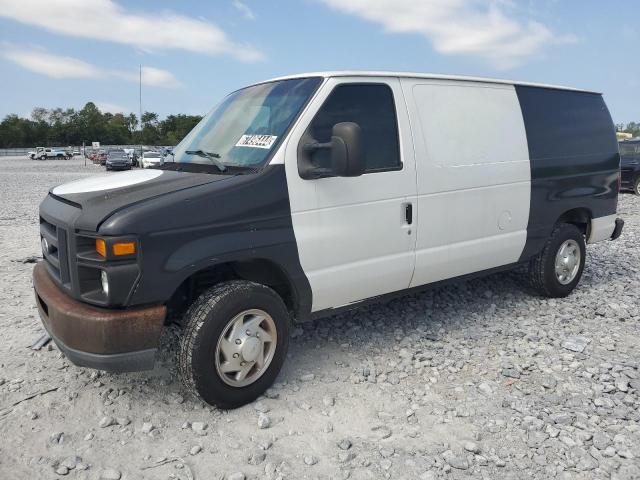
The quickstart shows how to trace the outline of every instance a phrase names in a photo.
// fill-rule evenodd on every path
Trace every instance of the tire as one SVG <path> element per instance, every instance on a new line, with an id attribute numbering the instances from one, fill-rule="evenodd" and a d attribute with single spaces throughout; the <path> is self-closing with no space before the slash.
<path id="1" fill-rule="evenodd" d="M 633 191 L 635 195 L 640 195 L 640 176 L 635 179 L 635 180 L 633 188 Z"/>
<path id="2" fill-rule="evenodd" d="M 184 319 L 184 331 L 182 336 L 178 361 L 179 372 L 182 382 L 191 393 L 200 397 L 207 403 L 226 409 L 239 407 L 253 401 L 271 386 L 277 376 L 286 357 L 288 347 L 290 318 L 287 308 L 280 297 L 270 288 L 257 283 L 245 281 L 229 281 L 217 285 L 204 292 L 189 308 Z M 263 353 L 269 352 L 270 359 L 264 361 L 262 370 L 256 362 L 244 361 L 251 371 L 244 380 L 234 380 L 240 372 L 222 373 L 220 369 L 231 363 L 224 353 L 223 342 L 228 339 L 227 345 L 243 353 L 233 353 L 235 363 L 245 360 L 243 349 L 249 347 L 249 358 L 251 358 L 251 347 L 258 341 L 244 335 L 245 325 L 249 326 L 252 319 L 260 320 L 261 316 L 253 316 L 254 312 L 266 313 L 270 320 L 260 323 L 260 327 L 265 326 L 265 330 L 258 330 L 266 335 L 255 334 L 255 338 L 277 338 L 272 342 L 265 342 L 257 358 L 263 358 Z M 242 318 L 241 323 L 244 340 L 233 339 L 234 330 L 229 328 L 238 318 Z M 252 381 L 243 386 L 242 381 Z"/>
<path id="3" fill-rule="evenodd" d="M 555 227 L 541 252 L 530 261 L 529 268 L 529 279 L 532 286 L 543 296 L 553 298 L 560 298 L 565 297 L 571 293 L 577 285 L 583 272 L 586 256 L 586 248 L 584 236 L 580 230 L 573 224 L 561 223 Z M 579 251 L 579 259 L 575 265 L 577 269 L 573 272 L 561 280 L 556 272 L 556 257 L 564 244 L 570 249 L 574 245 Z"/>

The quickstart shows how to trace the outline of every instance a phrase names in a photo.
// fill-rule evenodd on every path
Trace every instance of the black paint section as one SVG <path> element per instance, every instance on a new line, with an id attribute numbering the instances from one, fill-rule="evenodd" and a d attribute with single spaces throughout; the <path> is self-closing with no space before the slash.
<path id="1" fill-rule="evenodd" d="M 287 280 L 292 289 L 296 314 L 302 317 L 309 315 L 311 308 L 311 288 L 300 264 L 293 228 L 284 165 L 266 166 L 260 173 L 231 176 L 218 176 L 225 181 L 217 181 L 174 192 L 122 208 L 102 223 L 99 233 L 103 235 L 134 234 L 140 239 L 140 268 L 142 275 L 128 305 L 140 305 L 166 302 L 182 282 L 198 271 L 224 263 L 251 260 L 263 260 L 279 271 Z"/>
<path id="2" fill-rule="evenodd" d="M 640 177 L 640 141 L 636 140 L 628 140 L 620 143 L 621 146 L 624 145 L 628 147 L 632 147 L 633 153 L 623 153 L 621 148 L 621 188 L 630 190 L 634 188 L 636 182 Z"/>
<path id="3" fill-rule="evenodd" d="M 527 230 L 527 240 L 520 261 L 526 261 L 542 249 L 556 222 L 566 213 L 579 208 L 593 218 L 615 214 L 617 204 L 617 183 L 620 162 L 614 126 L 602 96 L 598 94 L 537 87 L 516 86 L 527 136 L 531 173 L 531 190 L 530 211 Z"/>
<path id="4" fill-rule="evenodd" d="M 57 195 L 52 191 L 52 195 L 81 206 L 82 210 L 75 224 L 76 229 L 95 232 L 105 218 L 122 208 L 147 200 L 180 190 L 223 180 L 231 178 L 228 176 L 212 175 L 204 173 L 193 173 L 164 171 L 157 178 L 121 188 L 92 192 L 64 194 Z"/>

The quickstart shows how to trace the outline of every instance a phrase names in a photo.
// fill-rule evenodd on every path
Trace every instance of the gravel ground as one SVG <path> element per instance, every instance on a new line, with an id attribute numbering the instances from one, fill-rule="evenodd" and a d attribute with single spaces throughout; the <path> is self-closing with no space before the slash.
<path id="1" fill-rule="evenodd" d="M 163 479 L 370 479 L 495 478 L 640 479 L 640 350 L 638 346 L 640 311 L 640 197 L 621 195 L 619 209 L 627 224 L 620 240 L 589 246 L 587 264 L 580 286 L 568 299 L 548 300 L 535 296 L 516 271 L 428 291 L 295 328 L 289 356 L 276 385 L 258 402 L 233 411 L 220 411 L 185 395 L 176 376 L 175 357 L 179 332 L 167 328 L 159 361 L 151 373 L 112 375 L 74 367 L 52 346 L 36 352 L 27 348 L 42 332 L 33 299 L 30 261 L 39 254 L 37 205 L 50 186 L 101 171 L 78 160 L 38 162 L 0 158 L 0 269 L 0 325 L 3 339 L 0 345 L 0 478 Z"/>

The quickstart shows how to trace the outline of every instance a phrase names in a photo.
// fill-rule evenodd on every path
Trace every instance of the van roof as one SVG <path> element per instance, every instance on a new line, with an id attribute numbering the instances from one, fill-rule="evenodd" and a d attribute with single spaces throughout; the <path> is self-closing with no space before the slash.
<path id="1" fill-rule="evenodd" d="M 346 70 L 344 71 L 333 71 L 313 72 L 284 76 L 271 79 L 269 81 L 311 77 L 322 77 L 326 78 L 333 77 L 388 77 L 413 78 L 475 82 L 525 86 L 544 88 L 601 94 L 601 92 L 562 86 L 544 84 L 527 82 L 479 77 L 424 73 L 404 72 L 382 71 L 368 71 Z"/>

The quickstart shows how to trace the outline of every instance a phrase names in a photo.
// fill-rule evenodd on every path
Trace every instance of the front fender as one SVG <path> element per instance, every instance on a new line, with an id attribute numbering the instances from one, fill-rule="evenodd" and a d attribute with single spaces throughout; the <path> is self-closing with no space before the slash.
<path id="1" fill-rule="evenodd" d="M 285 173 L 282 165 L 268 167 L 258 174 L 237 176 L 224 181 L 203 185 L 169 195 L 125 209 L 104 224 L 105 231 L 120 224 L 120 230 L 132 232 L 140 237 L 141 278 L 130 300 L 131 306 L 167 302 L 182 282 L 198 271 L 228 262 L 242 262 L 264 259 L 277 266 L 289 279 L 299 299 L 301 315 L 310 309 L 311 288 L 299 262 L 297 245 L 292 224 Z"/>

